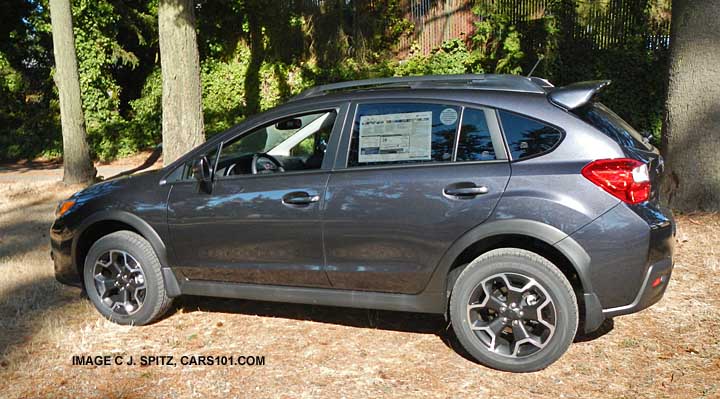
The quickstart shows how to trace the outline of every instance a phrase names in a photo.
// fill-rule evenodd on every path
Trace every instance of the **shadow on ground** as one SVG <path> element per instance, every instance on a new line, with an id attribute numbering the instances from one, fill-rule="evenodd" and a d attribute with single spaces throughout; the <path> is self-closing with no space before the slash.
<path id="1" fill-rule="evenodd" d="M 5 258 L 16 258 L 38 250 L 45 246 L 49 249 L 49 226 L 47 222 L 34 220 L 28 220 L 24 221 L 18 221 L 9 225 L 4 226 L 0 231 L 0 259 Z M 49 260 L 49 252 L 47 254 Z"/>
<path id="2" fill-rule="evenodd" d="M 450 323 L 446 321 L 443 315 L 364 309 L 345 308 L 328 306 L 295 304 L 219 298 L 184 296 L 175 301 L 175 309 L 183 308 L 185 312 L 201 311 L 214 313 L 241 314 L 255 316 L 290 319 L 347 326 L 351 327 L 435 335 L 446 345 L 468 361 L 478 363 L 462 346 L 458 340 Z M 597 331 L 587 334 L 578 332 L 575 338 L 574 343 L 583 343 L 597 339 L 612 331 L 614 324 L 612 319 L 607 319 Z"/>
<path id="3" fill-rule="evenodd" d="M 15 163 L 0 164 L 0 173 L 7 172 L 24 173 L 32 171 L 41 170 L 48 170 L 57 169 L 62 167 L 62 160 L 51 160 L 49 161 L 22 161 Z"/>
<path id="4" fill-rule="evenodd" d="M 3 291 L 0 297 L 0 332 L 0 362 L 5 362 L 4 358 L 12 351 L 14 347 L 28 341 L 36 332 L 36 321 L 46 313 L 56 311 L 80 300 L 79 290 L 62 286 L 51 277 L 44 277 L 24 283 Z M 0 367 L 4 367 L 1 363 Z"/>

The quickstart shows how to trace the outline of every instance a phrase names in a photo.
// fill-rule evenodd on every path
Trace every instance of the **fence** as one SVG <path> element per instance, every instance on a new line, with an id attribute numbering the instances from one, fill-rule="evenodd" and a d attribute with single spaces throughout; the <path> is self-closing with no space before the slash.
<path id="1" fill-rule="evenodd" d="M 558 1 L 546 0 L 406 0 L 403 5 L 407 19 L 414 23 L 415 29 L 412 35 L 401 40 L 397 51 L 404 56 L 415 42 L 422 53 L 427 54 L 446 40 L 453 38 L 469 39 L 474 29 L 474 23 L 478 17 L 472 13 L 473 4 L 493 4 L 500 13 L 508 16 L 514 25 L 525 25 L 552 15 L 570 22 L 571 31 L 566 33 L 571 39 L 585 42 L 595 49 L 606 49 L 623 45 L 631 38 L 636 38 L 640 35 L 644 36 L 646 48 L 653 50 L 667 49 L 669 44 L 670 20 L 648 23 L 640 20 L 643 10 L 637 7 L 644 7 L 644 2 L 635 0 L 620 0 L 598 1 L 587 0 L 565 1 L 559 8 L 551 9 Z"/>

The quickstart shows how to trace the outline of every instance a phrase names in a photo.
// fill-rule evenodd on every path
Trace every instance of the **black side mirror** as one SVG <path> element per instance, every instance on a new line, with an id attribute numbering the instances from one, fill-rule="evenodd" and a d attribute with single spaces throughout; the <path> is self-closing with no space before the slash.
<path id="1" fill-rule="evenodd" d="M 209 194 L 212 190 L 212 172 L 207 158 L 204 156 L 195 161 L 193 165 L 193 175 L 198 183 L 198 187 L 199 191 L 203 191 Z"/>

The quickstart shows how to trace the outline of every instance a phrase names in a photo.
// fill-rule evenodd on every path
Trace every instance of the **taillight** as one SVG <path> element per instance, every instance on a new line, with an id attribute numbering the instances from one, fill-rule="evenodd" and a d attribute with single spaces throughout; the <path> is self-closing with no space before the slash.
<path id="1" fill-rule="evenodd" d="M 646 164 L 637 160 L 621 158 L 622 159 L 607 159 L 594 161 L 585 166 L 582 170 L 582 175 L 595 184 L 619 199 L 630 204 L 636 204 L 648 200 L 650 193 L 650 182 L 648 169 Z"/>

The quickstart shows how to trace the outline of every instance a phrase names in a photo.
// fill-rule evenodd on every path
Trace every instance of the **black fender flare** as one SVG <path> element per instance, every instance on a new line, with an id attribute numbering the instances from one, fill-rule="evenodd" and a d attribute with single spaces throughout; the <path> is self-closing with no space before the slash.
<path id="1" fill-rule="evenodd" d="M 180 294 L 179 285 L 175 275 L 169 267 L 167 251 L 167 247 L 160 236 L 153 227 L 144 220 L 136 215 L 124 210 L 115 209 L 113 210 L 106 210 L 97 212 L 86 218 L 83 222 L 76 230 L 75 237 L 72 242 L 71 253 L 73 261 L 77 261 L 77 250 L 80 239 L 88 228 L 98 223 L 107 222 L 121 222 L 133 228 L 149 242 L 157 256 L 160 263 L 165 285 L 169 296 L 176 296 Z"/>
<path id="2" fill-rule="evenodd" d="M 449 288 L 448 290 L 450 268 L 463 251 L 473 244 L 487 238 L 495 236 L 512 234 L 532 237 L 553 246 L 569 260 L 577 273 L 583 288 L 583 300 L 586 314 L 585 329 L 594 328 L 603 322 L 602 308 L 593 290 L 590 275 L 591 258 L 583 248 L 569 235 L 556 227 L 538 221 L 526 219 L 517 219 L 499 220 L 498 219 L 480 224 L 467 232 L 453 243 L 440 260 L 424 291 L 430 293 L 442 294 L 447 303 Z"/>

